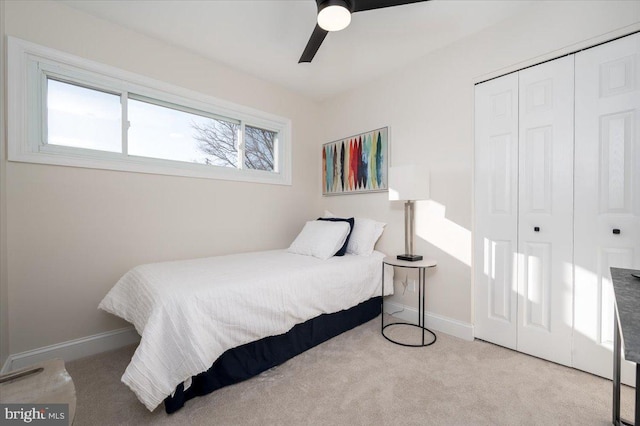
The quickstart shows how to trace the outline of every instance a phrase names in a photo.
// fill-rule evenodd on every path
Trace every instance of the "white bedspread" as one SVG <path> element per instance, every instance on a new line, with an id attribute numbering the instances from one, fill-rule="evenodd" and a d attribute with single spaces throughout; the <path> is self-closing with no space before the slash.
<path id="1" fill-rule="evenodd" d="M 125 274 L 100 303 L 99 308 L 123 318 L 133 324 L 141 337 L 141 341 L 122 378 L 149 410 L 153 410 L 185 380 L 208 369 L 219 356 L 227 350 L 265 337 L 285 333 L 295 325 L 325 313 L 332 313 L 347 309 L 381 294 L 382 253 L 375 252 L 369 257 L 347 255 L 324 260 L 277 250 L 190 260 L 141 265 Z M 392 277 L 385 275 L 385 295 L 393 292 Z M 393 268 L 385 268 L 390 275 Z"/>

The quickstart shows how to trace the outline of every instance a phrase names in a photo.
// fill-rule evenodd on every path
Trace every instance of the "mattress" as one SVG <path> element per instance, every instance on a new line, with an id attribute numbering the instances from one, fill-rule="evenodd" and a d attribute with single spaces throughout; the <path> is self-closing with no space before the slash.
<path id="1" fill-rule="evenodd" d="M 129 271 L 121 278 L 100 303 L 99 308 L 132 322 L 142 339 L 121 379 L 151 412 L 184 381 L 208 369 L 219 356 L 229 349 L 270 336 L 283 334 L 296 325 L 323 314 L 342 311 L 381 294 L 382 253 L 375 252 L 370 256 L 357 256 L 349 255 L 322 260 L 309 256 L 296 255 L 283 250 L 276 250 L 188 260 L 141 265 Z M 393 292 L 393 286 L 385 286 L 385 295 Z"/>

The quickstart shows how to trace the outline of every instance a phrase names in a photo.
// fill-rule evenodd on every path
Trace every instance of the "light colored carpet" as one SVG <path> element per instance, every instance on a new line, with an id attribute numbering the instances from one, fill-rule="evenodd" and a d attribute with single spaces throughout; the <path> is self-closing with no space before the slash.
<path id="1" fill-rule="evenodd" d="M 119 380 L 135 349 L 130 347 L 67 363 L 67 370 L 73 378 L 77 391 L 76 425 L 447 425 L 611 425 L 611 382 L 594 376 L 480 341 L 468 342 L 438 332 L 436 344 L 425 348 L 406 348 L 388 342 L 380 334 L 380 316 L 250 380 L 189 401 L 181 411 L 167 416 L 162 406 L 150 413 Z M 633 418 L 633 389 L 624 386 L 622 396 L 623 417 Z"/>

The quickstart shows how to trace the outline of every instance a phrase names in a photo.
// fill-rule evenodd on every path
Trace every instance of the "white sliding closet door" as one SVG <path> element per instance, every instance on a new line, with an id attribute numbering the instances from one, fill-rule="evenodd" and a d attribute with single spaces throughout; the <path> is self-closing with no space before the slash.
<path id="1" fill-rule="evenodd" d="M 517 248 L 518 124 L 518 74 L 514 73 L 476 86 L 475 103 L 475 196 L 474 252 L 475 332 L 476 337 L 516 350 L 516 329 L 517 305 L 515 252 Z"/>
<path id="2" fill-rule="evenodd" d="M 475 234 L 475 337 L 568 365 L 571 364 L 572 296 L 573 122 L 573 56 L 540 65 L 481 84 L 476 87 Z"/>
<path id="3" fill-rule="evenodd" d="M 613 266 L 640 269 L 640 33 L 620 39 L 483 83 L 476 86 L 474 264 L 475 333 L 478 338 L 599 375 L 612 378 L 614 301 L 609 268 Z M 635 372 L 630 363 L 622 365 L 622 382 L 633 385 Z"/>
<path id="4" fill-rule="evenodd" d="M 612 375 L 612 356 L 614 304 L 609 266 L 640 269 L 640 34 L 635 34 L 576 54 L 575 234 L 575 305 L 574 366 L 610 379 Z M 634 373 L 629 362 L 622 365 L 622 382 L 633 384 Z"/>
<path id="5" fill-rule="evenodd" d="M 569 56 L 529 68 L 519 72 L 519 157 L 518 290 L 517 350 L 565 365 L 571 365 L 571 353 L 573 286 L 573 147 L 574 57 Z"/>

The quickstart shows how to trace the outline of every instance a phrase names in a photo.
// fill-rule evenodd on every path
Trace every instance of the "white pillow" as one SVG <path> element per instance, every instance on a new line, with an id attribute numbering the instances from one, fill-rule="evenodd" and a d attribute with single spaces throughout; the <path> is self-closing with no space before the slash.
<path id="1" fill-rule="evenodd" d="M 357 255 L 368 256 L 373 253 L 376 242 L 380 237 L 384 229 L 385 223 L 379 222 L 366 218 L 355 218 L 353 229 L 347 246 L 347 253 Z M 337 217 L 332 212 L 325 211 L 324 217 Z"/>
<path id="2" fill-rule="evenodd" d="M 321 259 L 326 260 L 333 256 L 343 245 L 350 231 L 350 225 L 346 222 L 310 221 L 309 220 L 288 249 L 289 252 L 304 255 L 310 255 Z"/>

